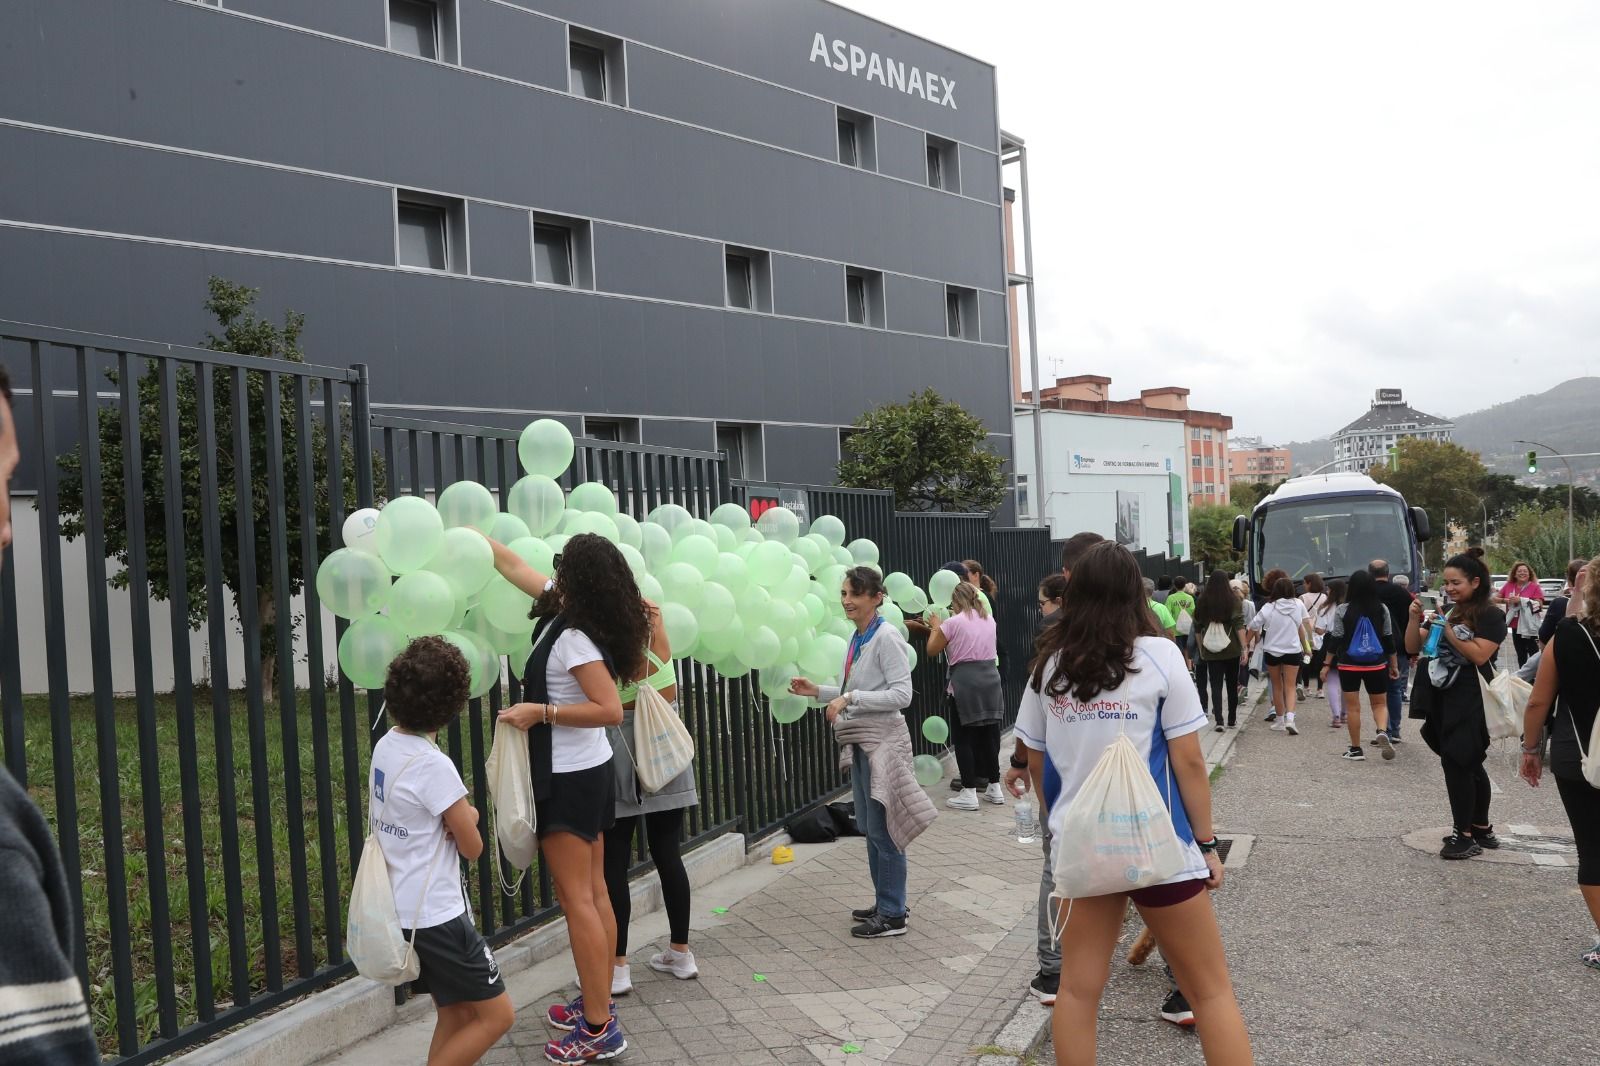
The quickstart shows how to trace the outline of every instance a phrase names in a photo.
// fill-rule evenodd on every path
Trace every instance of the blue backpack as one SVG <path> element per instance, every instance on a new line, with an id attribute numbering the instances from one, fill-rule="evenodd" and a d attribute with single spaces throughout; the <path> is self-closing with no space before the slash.
<path id="1" fill-rule="evenodd" d="M 1387 657 L 1374 625 L 1369 616 L 1363 615 L 1359 620 L 1340 660 L 1352 666 L 1371 666 L 1383 663 Z"/>

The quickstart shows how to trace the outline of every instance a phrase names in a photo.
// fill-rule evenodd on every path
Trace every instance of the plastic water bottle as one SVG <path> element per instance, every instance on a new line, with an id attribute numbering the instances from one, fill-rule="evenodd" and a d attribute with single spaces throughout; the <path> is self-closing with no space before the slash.
<path id="1" fill-rule="evenodd" d="M 1444 629 L 1445 621 L 1440 617 L 1436 617 L 1430 626 L 1428 634 L 1424 644 L 1422 655 L 1432 658 L 1437 656 L 1438 651 Z"/>
<path id="2" fill-rule="evenodd" d="M 1036 841 L 1039 828 L 1033 801 L 1026 796 L 1017 800 L 1014 807 L 1016 837 L 1019 844 L 1031 844 Z"/>

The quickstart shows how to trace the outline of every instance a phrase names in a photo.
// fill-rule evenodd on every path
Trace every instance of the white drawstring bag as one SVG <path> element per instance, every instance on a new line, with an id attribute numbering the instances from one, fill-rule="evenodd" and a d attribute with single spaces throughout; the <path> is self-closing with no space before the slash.
<path id="1" fill-rule="evenodd" d="M 1486 722 L 1491 740 L 1520 737 L 1523 731 L 1524 713 L 1532 691 L 1532 685 L 1509 672 L 1498 672 L 1492 681 L 1484 681 L 1481 672 L 1469 665 L 1479 680 Z"/>
<path id="2" fill-rule="evenodd" d="M 1226 627 L 1220 622 L 1212 621 L 1207 627 L 1201 642 L 1203 649 L 1214 654 L 1222 652 L 1229 646 L 1231 639 Z"/>
<path id="3" fill-rule="evenodd" d="M 484 766 L 490 801 L 493 836 L 504 858 L 515 870 L 526 871 L 531 865 L 538 851 L 537 824 L 532 787 L 528 736 L 526 732 L 505 721 L 499 721 L 496 725 L 490 752 Z M 517 884 L 509 887 L 508 891 L 514 892 L 522 881 L 519 877 Z"/>
<path id="4" fill-rule="evenodd" d="M 451 846 L 445 838 L 430 864 L 413 919 L 411 939 L 407 939 L 402 931 L 388 865 L 375 830 L 369 829 L 356 872 L 349 905 L 346 934 L 346 946 L 350 957 L 360 975 L 382 984 L 397 986 L 416 980 L 420 973 L 420 960 L 414 952 L 414 940 L 423 905 L 426 900 L 440 852 Z M 377 821 L 382 822 L 387 802 L 405 771 L 418 756 L 412 756 L 388 785 Z"/>
<path id="5" fill-rule="evenodd" d="M 648 684 L 642 682 L 638 687 L 634 712 L 634 743 L 631 753 L 634 760 L 636 777 L 645 792 L 658 792 L 691 766 L 695 753 L 695 742 L 673 707 L 659 692 Z"/>
<path id="6" fill-rule="evenodd" d="M 1175 627 L 1178 634 L 1186 636 L 1192 634 L 1193 622 L 1192 617 L 1188 611 L 1180 607 L 1179 613 L 1175 621 Z"/>

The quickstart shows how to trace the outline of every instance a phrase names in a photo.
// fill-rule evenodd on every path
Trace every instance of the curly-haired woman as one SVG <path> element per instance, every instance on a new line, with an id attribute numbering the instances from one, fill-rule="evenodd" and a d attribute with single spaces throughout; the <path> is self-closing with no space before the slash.
<path id="1" fill-rule="evenodd" d="M 612 543 L 594 534 L 578 534 L 567 542 L 558 561 L 560 580 L 553 583 L 504 546 L 492 542 L 497 570 L 511 583 L 536 599 L 534 614 L 539 620 L 523 683 L 526 700 L 500 712 L 500 719 L 529 731 L 536 819 L 541 851 L 568 924 L 581 993 L 573 1002 L 550 1007 L 547 1020 L 568 1035 L 546 1046 L 547 1058 L 556 1063 L 577 1063 L 612 1057 L 626 1048 L 626 1040 L 610 1006 L 612 965 L 618 931 L 604 876 L 604 833 L 614 825 L 615 780 L 606 728 L 620 724 L 623 717 L 617 679 L 638 678 L 646 673 L 651 616 L 625 558 Z"/>

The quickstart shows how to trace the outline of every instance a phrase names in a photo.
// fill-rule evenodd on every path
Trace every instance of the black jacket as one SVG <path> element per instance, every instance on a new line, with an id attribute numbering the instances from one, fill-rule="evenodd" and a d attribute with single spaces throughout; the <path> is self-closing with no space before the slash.
<path id="1" fill-rule="evenodd" d="M 1376 582 L 1380 601 L 1388 610 L 1390 614 L 1396 646 L 1403 651 L 1405 634 L 1407 629 L 1410 606 L 1414 598 L 1407 590 L 1395 584 L 1390 580 L 1381 580 Z"/>

